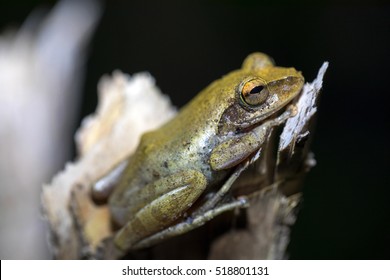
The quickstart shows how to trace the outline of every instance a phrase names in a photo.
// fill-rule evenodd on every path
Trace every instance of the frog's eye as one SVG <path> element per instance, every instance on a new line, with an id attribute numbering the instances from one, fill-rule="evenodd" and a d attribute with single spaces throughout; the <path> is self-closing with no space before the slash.
<path id="1" fill-rule="evenodd" d="M 269 94 L 269 92 L 264 81 L 257 79 L 247 81 L 242 87 L 241 92 L 241 98 L 243 102 L 251 106 L 256 106 L 262 104 L 267 98 Z"/>

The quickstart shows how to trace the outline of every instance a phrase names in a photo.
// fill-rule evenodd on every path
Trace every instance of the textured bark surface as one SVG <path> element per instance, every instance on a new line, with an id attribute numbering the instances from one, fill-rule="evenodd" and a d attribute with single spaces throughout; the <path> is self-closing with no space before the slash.
<path id="1" fill-rule="evenodd" d="M 133 152 L 142 133 L 157 127 L 174 116 L 175 112 L 167 98 L 163 96 L 155 86 L 152 78 L 145 74 L 138 74 L 131 78 L 117 71 L 112 77 L 103 79 L 99 86 L 99 103 L 96 115 L 86 119 L 76 137 L 79 151 L 79 161 L 67 165 L 66 169 L 55 177 L 50 185 L 44 186 L 42 199 L 45 215 L 51 229 L 53 255 L 59 259 L 102 258 L 118 258 L 114 250 L 101 241 L 113 235 L 109 213 L 106 205 L 97 205 L 90 198 L 91 184 L 104 175 Z M 305 174 L 315 163 L 309 148 L 318 95 L 321 89 L 323 76 L 328 64 L 324 63 L 315 81 L 305 85 L 302 93 L 296 103 L 298 107 L 298 114 L 287 121 L 281 134 L 273 133 L 261 158 L 244 173 L 235 184 L 235 194 L 240 195 L 250 193 L 250 207 L 237 213 L 228 213 L 187 234 L 166 241 L 152 248 L 128 254 L 126 258 L 159 259 L 199 259 L 203 258 L 232 259 L 279 259 L 286 258 L 285 251 L 289 240 L 290 226 L 295 222 L 297 207 L 301 199 L 300 190 Z"/>

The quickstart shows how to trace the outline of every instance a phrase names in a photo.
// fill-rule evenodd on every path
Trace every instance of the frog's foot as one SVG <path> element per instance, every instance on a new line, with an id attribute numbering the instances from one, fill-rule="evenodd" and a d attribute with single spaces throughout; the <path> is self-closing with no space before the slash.
<path id="1" fill-rule="evenodd" d="M 127 166 L 128 162 L 128 160 L 124 160 L 115 167 L 105 176 L 100 179 L 92 186 L 92 191 L 91 189 L 93 199 L 96 201 L 103 202 L 101 201 L 106 201 L 109 196 L 112 192 L 115 187 L 118 183 L 121 178 L 122 175 Z"/>
<path id="2" fill-rule="evenodd" d="M 243 171 L 247 169 L 249 165 L 253 162 L 251 157 L 251 159 L 245 161 L 239 165 L 233 173 L 218 191 L 217 193 L 216 193 L 209 199 L 198 209 L 192 214 L 192 217 L 201 216 L 205 213 L 212 210 L 223 199 L 229 191 L 234 183 Z M 253 158 L 258 158 L 260 154 L 261 150 L 260 148 L 259 150 L 255 155 Z"/>

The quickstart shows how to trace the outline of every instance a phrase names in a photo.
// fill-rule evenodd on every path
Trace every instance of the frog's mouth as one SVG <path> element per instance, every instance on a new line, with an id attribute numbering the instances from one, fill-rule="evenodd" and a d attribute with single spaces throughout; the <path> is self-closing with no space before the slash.
<path id="1" fill-rule="evenodd" d="M 252 109 L 252 112 L 248 112 L 248 118 L 243 122 L 236 122 L 235 127 L 236 125 L 236 131 L 246 132 L 260 125 L 269 120 L 276 118 L 285 112 L 289 105 L 296 102 L 300 94 L 301 90 L 294 94 L 290 94 L 287 96 L 274 93 L 269 97 L 267 101 L 262 104 L 259 108 Z M 251 118 L 249 114 L 252 114 Z"/>
<path id="2" fill-rule="evenodd" d="M 251 119 L 250 119 L 244 123 L 241 123 L 237 124 L 236 129 L 236 133 L 246 133 L 261 125 L 266 122 L 271 120 L 277 118 L 285 112 L 289 105 L 295 103 L 295 98 L 289 101 L 284 105 L 280 107 L 282 108 L 273 112 L 268 115 L 263 115 L 255 117 Z"/>

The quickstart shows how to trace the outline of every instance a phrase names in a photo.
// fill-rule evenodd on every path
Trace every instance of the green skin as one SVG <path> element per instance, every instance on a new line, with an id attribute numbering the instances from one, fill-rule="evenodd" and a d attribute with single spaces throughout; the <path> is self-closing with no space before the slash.
<path id="1" fill-rule="evenodd" d="M 288 103 L 301 92 L 304 82 L 303 76 L 293 68 L 276 67 L 267 55 L 260 53 L 253 53 L 246 58 L 241 69 L 232 72 L 214 82 L 198 94 L 193 100 L 180 110 L 176 117 L 157 130 L 144 134 L 137 149 L 116 178 L 108 185 L 115 186 L 109 198 L 109 205 L 113 219 L 121 228 L 115 235 L 114 242 L 118 249 L 124 252 L 149 246 L 173 236 L 181 234 L 200 226 L 222 212 L 247 205 L 246 200 L 234 200 L 228 203 L 221 203 L 233 182 L 253 158 L 253 154 L 260 151 L 272 127 L 282 124 L 295 113 L 292 105 L 285 110 Z M 216 187 L 222 185 L 217 193 L 197 209 L 191 207 L 201 195 Z M 249 94 L 255 101 L 250 101 L 243 93 L 258 85 L 262 86 L 263 92 Z M 110 192 L 99 187 L 94 190 L 96 196 Z M 190 219 L 183 219 L 190 209 L 192 214 Z M 282 115 L 274 116 L 281 110 L 285 111 Z"/>

